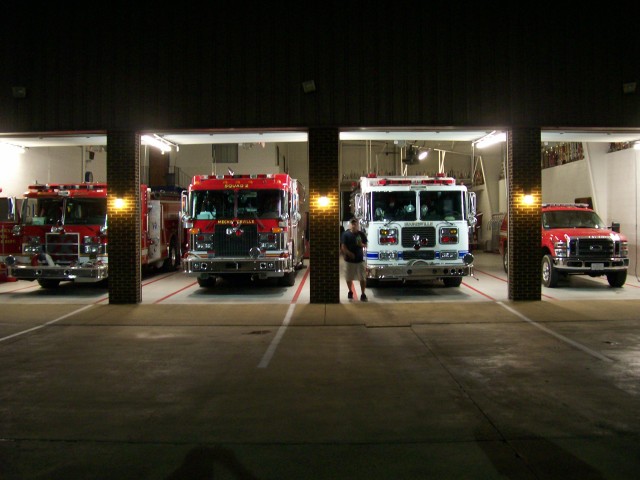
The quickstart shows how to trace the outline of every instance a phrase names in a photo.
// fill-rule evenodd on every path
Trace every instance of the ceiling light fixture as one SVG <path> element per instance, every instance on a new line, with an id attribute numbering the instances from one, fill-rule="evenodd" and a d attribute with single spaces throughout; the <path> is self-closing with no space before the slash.
<path id="1" fill-rule="evenodd" d="M 480 149 L 506 141 L 506 133 L 504 132 L 492 131 L 492 132 L 482 137 L 473 143 L 475 147 Z"/>
<path id="2" fill-rule="evenodd" d="M 418 163 L 418 162 L 427 158 L 429 151 L 428 149 L 421 149 L 414 145 L 412 145 L 407 148 L 406 158 L 402 159 L 403 163 L 410 165 L 414 165 Z"/>
<path id="3" fill-rule="evenodd" d="M 163 153 L 171 151 L 172 147 L 176 147 L 176 150 L 178 150 L 178 146 L 160 136 L 154 133 L 153 136 L 149 135 L 141 135 L 141 144 L 152 146 L 159 149 Z"/>

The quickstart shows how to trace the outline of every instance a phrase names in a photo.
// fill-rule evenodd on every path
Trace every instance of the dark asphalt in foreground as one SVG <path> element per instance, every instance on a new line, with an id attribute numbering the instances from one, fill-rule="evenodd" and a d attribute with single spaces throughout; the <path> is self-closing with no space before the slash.
<path id="1" fill-rule="evenodd" d="M 178 478 L 339 479 L 504 479 L 636 479 L 640 470 L 640 301 L 601 301 L 362 304 L 302 305 L 49 305 L 39 310 L 20 305 L 4 305 L 0 325 L 0 479 L 174 479 Z"/>

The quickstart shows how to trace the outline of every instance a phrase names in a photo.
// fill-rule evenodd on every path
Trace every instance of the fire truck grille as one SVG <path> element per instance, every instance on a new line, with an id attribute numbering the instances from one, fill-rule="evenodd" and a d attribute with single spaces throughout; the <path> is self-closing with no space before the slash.
<path id="1" fill-rule="evenodd" d="M 57 233 L 46 233 L 46 239 L 45 252 L 50 255 L 57 264 L 71 264 L 78 260 L 80 246 L 79 243 L 79 234 L 75 233 L 55 234 Z"/>
<path id="2" fill-rule="evenodd" d="M 243 233 L 237 233 L 230 225 L 216 225 L 214 236 L 214 247 L 217 256 L 249 257 L 250 249 L 258 246 L 258 234 L 256 225 L 241 225 L 238 230 Z"/>
<path id="3" fill-rule="evenodd" d="M 434 227 L 404 227 L 402 230 L 401 237 L 402 247 L 407 248 L 412 248 L 416 243 L 415 236 L 419 236 L 418 241 L 422 247 L 434 247 L 436 243 L 436 231 Z M 422 244 L 422 240 L 426 240 L 426 244 Z"/>
<path id="4" fill-rule="evenodd" d="M 434 260 L 435 256 L 435 250 L 424 250 L 403 250 L 403 260 L 416 260 L 418 259 L 423 260 Z"/>
<path id="5" fill-rule="evenodd" d="M 569 257 L 590 258 L 608 258 L 619 254 L 619 244 L 607 238 L 574 238 L 569 241 Z"/>

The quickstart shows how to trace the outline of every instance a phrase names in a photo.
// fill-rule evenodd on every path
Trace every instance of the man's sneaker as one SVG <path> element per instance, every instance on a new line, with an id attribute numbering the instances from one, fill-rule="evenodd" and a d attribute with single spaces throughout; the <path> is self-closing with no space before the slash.
<path id="1" fill-rule="evenodd" d="M 348 293 L 348 299 L 352 300 L 353 298 L 353 293 L 354 292 L 350 291 Z"/>
<path id="2" fill-rule="evenodd" d="M 365 302 L 369 301 L 368 300 L 367 297 L 363 292 L 360 297 L 360 301 Z"/>

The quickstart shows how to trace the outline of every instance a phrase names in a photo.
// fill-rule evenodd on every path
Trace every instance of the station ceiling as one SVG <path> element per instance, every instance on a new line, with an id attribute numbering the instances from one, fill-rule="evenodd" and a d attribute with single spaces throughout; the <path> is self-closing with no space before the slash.
<path id="1" fill-rule="evenodd" d="M 211 131 L 191 131 L 187 132 L 153 132 L 170 142 L 179 145 L 246 143 L 274 143 L 307 142 L 307 131 L 262 131 L 258 132 L 238 131 L 229 132 Z M 414 130 L 396 129 L 392 130 L 368 129 L 345 130 L 341 132 L 341 140 L 372 141 L 432 141 L 473 142 L 489 134 L 493 130 Z M 25 147 L 100 146 L 108 144 L 105 132 L 66 132 L 61 133 L 11 134 L 0 134 L 0 141 Z M 609 131 L 593 130 L 541 130 L 541 142 L 632 142 L 640 140 L 640 129 L 636 131 Z"/>

